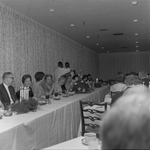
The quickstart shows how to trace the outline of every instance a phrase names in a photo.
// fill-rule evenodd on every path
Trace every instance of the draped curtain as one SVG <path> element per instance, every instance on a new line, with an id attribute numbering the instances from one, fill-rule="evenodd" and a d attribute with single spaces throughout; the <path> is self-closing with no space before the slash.
<path id="1" fill-rule="evenodd" d="M 138 73 L 140 71 L 144 71 L 148 73 L 150 73 L 150 52 L 131 52 L 129 53 L 113 53 L 103 54 L 99 54 L 99 77 L 106 80 L 115 78 L 117 72 L 120 71 L 124 72 L 125 73 L 131 72 L 133 71 Z"/>

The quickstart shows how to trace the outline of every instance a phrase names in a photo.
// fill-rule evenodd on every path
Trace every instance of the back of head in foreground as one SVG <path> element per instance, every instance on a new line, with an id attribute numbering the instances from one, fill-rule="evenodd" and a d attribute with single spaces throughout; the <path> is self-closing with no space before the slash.
<path id="1" fill-rule="evenodd" d="M 120 149 L 150 149 L 150 141 L 149 143 L 150 137 L 150 93 L 149 89 L 142 85 L 138 85 L 126 91 L 124 94 L 113 106 L 105 115 L 103 119 L 102 136 L 102 149 L 109 149 L 113 150 Z"/>

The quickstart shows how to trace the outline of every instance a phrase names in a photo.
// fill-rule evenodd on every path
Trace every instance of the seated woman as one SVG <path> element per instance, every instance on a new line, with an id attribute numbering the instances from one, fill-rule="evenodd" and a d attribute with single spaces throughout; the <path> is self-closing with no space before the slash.
<path id="1" fill-rule="evenodd" d="M 41 85 L 43 89 L 45 94 L 50 92 L 52 88 L 53 82 L 52 75 L 50 74 L 46 74 L 48 75 L 45 75 L 43 83 Z"/>
<path id="2" fill-rule="evenodd" d="M 36 82 L 33 87 L 34 97 L 39 98 L 41 98 L 45 96 L 44 91 L 41 85 L 43 84 L 43 80 L 45 75 L 43 72 L 36 72 L 34 77 L 35 77 Z"/>
<path id="3" fill-rule="evenodd" d="M 31 75 L 27 74 L 25 74 L 24 76 L 23 74 L 22 81 L 24 87 L 28 87 L 29 89 L 29 98 L 32 98 L 34 96 L 31 86 L 32 82 L 32 78 Z M 16 92 L 16 95 L 17 99 L 20 99 L 20 90 Z"/>
<path id="4" fill-rule="evenodd" d="M 64 76 L 62 76 L 57 80 L 59 81 L 54 83 L 50 92 L 50 95 L 52 95 L 56 93 L 61 94 L 62 94 L 63 91 L 61 86 L 65 83 L 66 80 Z"/>
<path id="5" fill-rule="evenodd" d="M 66 81 L 65 84 L 66 91 L 72 91 L 73 86 L 72 83 L 72 79 L 71 74 L 68 74 L 64 77 L 66 77 Z"/>

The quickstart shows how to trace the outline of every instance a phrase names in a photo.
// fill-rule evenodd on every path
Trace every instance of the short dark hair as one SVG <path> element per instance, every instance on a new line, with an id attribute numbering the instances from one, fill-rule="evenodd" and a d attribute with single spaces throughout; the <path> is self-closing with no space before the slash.
<path id="1" fill-rule="evenodd" d="M 58 63 L 58 67 L 59 67 L 63 68 L 63 64 L 60 60 Z"/>
<path id="2" fill-rule="evenodd" d="M 2 76 L 3 81 L 6 77 L 7 78 L 10 74 L 11 75 L 13 74 L 10 72 L 4 72 Z"/>
<path id="3" fill-rule="evenodd" d="M 88 79 L 88 76 L 87 75 L 83 75 L 82 80 L 87 79 Z"/>
<path id="4" fill-rule="evenodd" d="M 70 68 L 70 66 L 69 62 L 66 62 L 65 65 L 66 68 Z"/>
<path id="5" fill-rule="evenodd" d="M 31 75 L 27 74 L 25 74 L 24 76 L 23 74 L 22 81 L 23 85 L 24 84 L 26 79 L 28 79 L 29 78 L 32 82 L 32 78 Z"/>
<path id="6" fill-rule="evenodd" d="M 71 78 L 74 79 L 77 77 L 79 77 L 78 74 L 76 74 Z"/>
<path id="7" fill-rule="evenodd" d="M 36 72 L 34 76 L 36 81 L 37 82 L 42 80 L 45 75 L 44 72 L 39 72 L 41 71 L 37 72 Z"/>

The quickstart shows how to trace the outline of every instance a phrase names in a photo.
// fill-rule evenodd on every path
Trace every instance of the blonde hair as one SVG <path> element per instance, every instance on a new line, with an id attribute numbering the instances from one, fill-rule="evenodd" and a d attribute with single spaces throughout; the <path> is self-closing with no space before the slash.
<path id="1" fill-rule="evenodd" d="M 111 108 L 105 115 L 103 119 L 102 134 L 102 149 L 109 149 L 113 150 L 118 149 L 150 149 L 150 141 L 149 143 L 150 135 L 150 93 L 149 89 L 142 85 L 137 85 L 132 88 L 128 89 L 125 93 Z"/>

